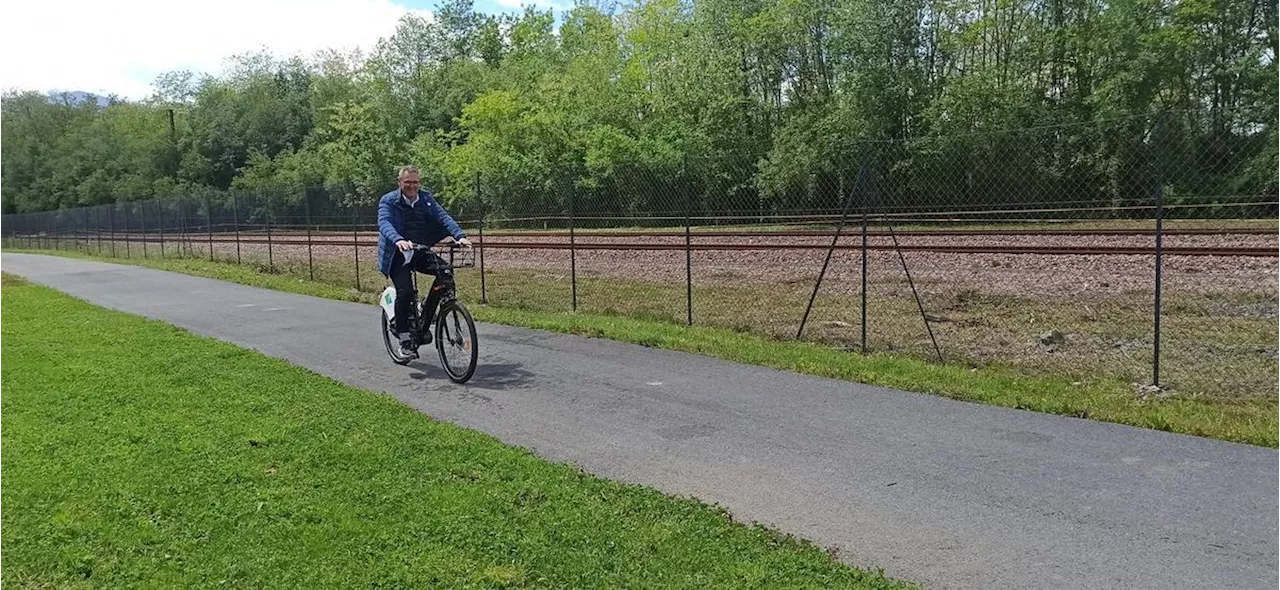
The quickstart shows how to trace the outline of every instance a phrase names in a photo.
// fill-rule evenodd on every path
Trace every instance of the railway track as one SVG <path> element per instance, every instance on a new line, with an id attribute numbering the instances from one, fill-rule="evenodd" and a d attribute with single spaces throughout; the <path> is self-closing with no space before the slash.
<path id="1" fill-rule="evenodd" d="M 630 251 L 683 251 L 687 248 L 692 251 L 761 251 L 780 250 L 799 251 L 808 250 L 825 251 L 830 244 L 701 242 L 684 243 L 596 241 L 554 242 L 526 241 L 497 241 L 473 239 L 476 243 L 490 249 L 535 250 Z M 867 245 L 867 251 L 891 251 L 897 249 L 904 251 L 968 254 L 1099 255 L 1155 255 L 1154 246 L 1080 246 L 983 244 L 963 245 L 941 244 L 902 244 L 898 246 L 877 243 Z M 254 245 L 333 247 L 376 247 L 378 240 L 367 234 L 365 239 L 352 240 L 351 233 L 313 234 L 311 242 L 294 234 L 274 235 L 270 238 L 253 234 L 229 235 L 228 234 L 186 234 L 168 234 L 163 242 L 176 244 L 184 241 L 196 246 L 207 243 Z M 1165 246 L 1162 253 L 1173 256 L 1280 257 L 1276 247 L 1203 247 Z M 130 243 L 161 243 L 159 236 L 129 236 Z M 836 244 L 835 249 L 843 251 L 862 250 L 861 243 L 852 243 L 853 234 L 850 242 Z M 97 235 L 82 235 L 78 240 L 97 240 Z M 899 232 L 899 236 L 916 235 Z M 103 236 L 104 241 L 110 241 L 110 236 Z M 601 235 L 589 235 L 595 239 Z"/>
<path id="2" fill-rule="evenodd" d="M 868 237 L 927 237 L 931 236 L 948 237 L 1022 236 L 1103 237 L 1126 237 L 1156 236 L 1153 228 L 1133 229 L 1118 228 L 1104 229 L 1064 229 L 1058 228 L 1036 229 L 1009 228 L 1005 229 L 962 229 L 896 230 L 892 232 L 881 229 L 867 230 Z M 799 229 L 790 231 L 694 230 L 690 235 L 697 237 L 753 238 L 758 237 L 831 237 L 835 232 L 831 230 Z M 1227 230 L 1219 228 L 1165 228 L 1162 233 L 1166 236 L 1265 235 L 1277 235 L 1280 231 L 1275 228 L 1235 228 Z M 579 230 L 574 233 L 579 237 L 623 238 L 628 237 L 684 237 L 684 229 L 662 230 Z M 568 237 L 568 230 L 493 230 L 484 233 L 492 237 Z M 312 237 L 351 237 L 352 231 L 312 231 Z M 282 229 L 273 231 L 273 235 L 305 235 L 305 230 Z M 860 227 L 848 226 L 841 234 L 847 236 L 860 235 Z M 377 231 L 358 231 L 360 237 L 377 237 Z M 241 235 L 266 235 L 264 231 L 242 231 Z"/>
<path id="3" fill-rule="evenodd" d="M 894 235 L 901 237 L 926 237 L 930 236 L 961 237 L 1005 236 L 1155 236 L 1155 229 L 974 229 L 896 230 L 892 232 L 877 229 L 867 231 L 868 237 L 888 237 Z M 793 236 L 814 237 L 833 237 L 833 230 L 807 230 L 786 231 L 742 231 L 720 230 L 694 231 L 691 235 L 697 237 L 722 237 L 739 238 Z M 1277 235 L 1277 229 L 1255 228 L 1244 228 L 1227 231 L 1210 228 L 1164 229 L 1164 236 L 1217 235 Z M 685 236 L 684 230 L 637 230 L 601 231 L 576 231 L 578 236 L 601 237 L 660 237 Z M 489 231 L 494 237 L 568 237 L 568 232 L 510 231 Z M 860 235 L 860 228 L 850 227 L 841 233 L 846 236 Z"/>

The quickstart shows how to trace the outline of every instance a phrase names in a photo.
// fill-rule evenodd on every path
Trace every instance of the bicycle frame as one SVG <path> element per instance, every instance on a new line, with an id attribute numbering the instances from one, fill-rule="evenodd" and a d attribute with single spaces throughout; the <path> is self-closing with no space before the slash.
<path id="1" fill-rule="evenodd" d="M 448 252 L 449 258 L 446 264 L 442 265 L 436 264 L 434 279 L 426 294 L 418 302 L 414 310 L 416 317 L 411 324 L 414 339 L 420 344 L 438 310 L 446 303 L 456 299 L 456 283 L 454 277 L 454 254 L 457 250 L 457 246 L 451 246 Z M 419 247 L 415 249 L 434 256 L 436 260 L 443 260 L 435 252 L 426 247 Z M 411 276 L 415 293 L 421 293 L 418 289 L 417 271 L 412 271 Z M 436 301 L 431 301 L 434 294 Z"/>

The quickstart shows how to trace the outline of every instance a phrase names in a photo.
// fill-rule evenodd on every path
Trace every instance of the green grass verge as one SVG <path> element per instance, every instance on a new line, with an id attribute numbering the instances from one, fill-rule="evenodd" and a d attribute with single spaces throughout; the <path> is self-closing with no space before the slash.
<path id="1" fill-rule="evenodd" d="M 1153 397 L 1138 395 L 1128 382 L 1105 379 L 1078 380 L 1048 376 L 1031 376 L 1010 368 L 995 366 L 979 368 L 957 365 L 932 363 L 905 356 L 890 354 L 857 355 L 817 343 L 778 340 L 767 336 L 714 327 L 687 327 L 658 319 L 550 312 L 536 309 L 472 305 L 477 320 L 611 339 L 648 346 L 677 350 L 802 373 L 938 395 L 994 405 L 1098 420 L 1276 448 L 1280 437 L 1280 414 L 1275 396 L 1235 399 L 1189 396 Z M 266 273 L 253 267 L 195 259 L 134 259 L 125 261 L 63 251 L 61 255 L 134 264 L 274 289 L 343 300 L 374 302 L 375 294 L 287 275 Z"/>
<path id="2" fill-rule="evenodd" d="M 764 529 L 736 524 L 723 512 L 695 501 L 594 478 L 568 466 L 550 463 L 479 433 L 435 421 L 386 396 L 350 388 L 297 367 L 157 322 L 99 308 L 56 292 L 5 277 L 3 337 L 10 343 L 3 369 L 5 587 L 438 587 L 461 588 L 583 587 L 729 587 L 896 588 L 902 585 L 838 563 L 817 547 Z"/>

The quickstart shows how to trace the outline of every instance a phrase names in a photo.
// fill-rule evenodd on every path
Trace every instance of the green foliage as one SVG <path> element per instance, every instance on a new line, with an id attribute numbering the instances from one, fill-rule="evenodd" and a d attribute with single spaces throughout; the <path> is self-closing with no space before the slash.
<path id="1" fill-rule="evenodd" d="M 997 0 L 875 2 L 868 0 L 641 0 L 610 12 L 585 2 L 559 15 L 530 7 L 517 15 L 480 15 L 469 0 L 447 0 L 430 20 L 408 15 L 367 56 L 323 52 L 309 59 L 279 59 L 264 53 L 237 56 L 220 78 L 173 71 L 158 77 L 151 100 L 105 107 L 14 91 L 3 96 L 3 211 L 33 211 L 176 194 L 201 188 L 296 192 L 307 186 L 365 206 L 394 186 L 395 167 L 412 161 L 447 204 L 514 216 L 560 215 L 569 208 L 598 214 L 827 210 L 839 206 L 839 190 L 864 160 L 872 162 L 886 205 L 922 208 L 1139 202 L 1162 182 L 1172 198 L 1207 200 L 1276 194 L 1276 4 L 1228 0 L 1122 1 L 1056 0 L 1032 3 Z M 1043 130 L 1015 135 L 993 132 L 1021 127 Z"/>

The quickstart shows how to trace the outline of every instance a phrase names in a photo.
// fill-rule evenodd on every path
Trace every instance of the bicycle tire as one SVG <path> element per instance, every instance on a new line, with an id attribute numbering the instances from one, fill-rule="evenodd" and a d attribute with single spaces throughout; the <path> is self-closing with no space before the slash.
<path id="1" fill-rule="evenodd" d="M 442 366 L 451 381 L 461 384 L 469 380 L 474 374 L 478 358 L 478 339 L 474 321 L 468 310 L 461 302 L 454 300 L 442 304 L 436 316 L 435 329 L 435 342 Z M 447 350 L 447 344 L 449 348 L 460 349 L 468 355 L 465 371 L 456 371 L 449 361 Z M 465 331 L 468 338 L 459 346 L 454 346 L 454 342 L 458 335 L 448 333 L 451 323 L 454 331 L 460 332 Z M 466 322 L 464 327 L 458 320 L 458 315 Z"/>
<path id="2" fill-rule="evenodd" d="M 394 363 L 401 365 L 406 365 L 413 360 L 413 357 L 406 357 L 399 354 L 399 343 L 398 339 L 392 340 L 392 328 L 390 319 L 387 315 L 385 310 L 380 310 L 381 318 L 381 329 L 387 352 Z"/>

